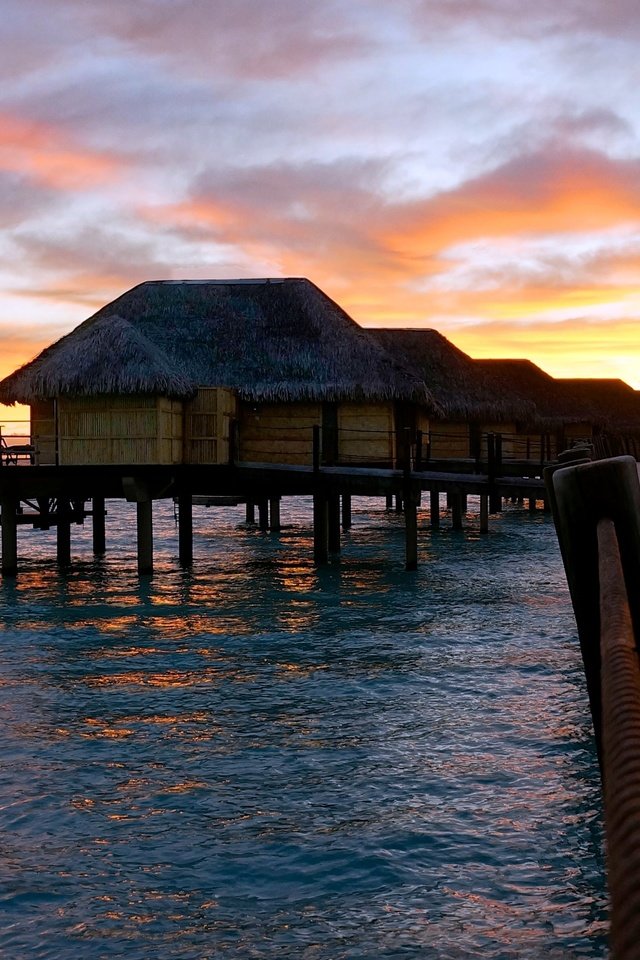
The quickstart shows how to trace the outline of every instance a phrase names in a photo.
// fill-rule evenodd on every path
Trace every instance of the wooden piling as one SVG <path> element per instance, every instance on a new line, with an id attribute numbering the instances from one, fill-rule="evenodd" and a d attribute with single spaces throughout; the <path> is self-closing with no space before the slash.
<path id="1" fill-rule="evenodd" d="M 143 575 L 150 575 L 153 571 L 153 544 L 152 499 L 147 499 L 136 503 L 137 515 L 137 554 L 138 574 Z"/>
<path id="2" fill-rule="evenodd" d="M 405 567 L 407 571 L 413 571 L 417 569 L 418 565 L 418 535 L 417 512 L 418 497 L 415 491 L 411 489 L 406 489 L 404 497 L 405 541 Z"/>
<path id="3" fill-rule="evenodd" d="M 485 494 L 480 494 L 480 533 L 485 534 L 489 532 L 489 511 L 488 496 Z"/>
<path id="4" fill-rule="evenodd" d="M 440 525 L 440 493 L 437 488 L 433 488 L 430 492 L 430 525 L 432 529 L 439 529 Z"/>
<path id="5" fill-rule="evenodd" d="M 463 520 L 462 497 L 458 491 L 452 491 L 451 496 L 452 526 L 453 530 L 463 530 Z"/>
<path id="6" fill-rule="evenodd" d="M 269 529 L 273 532 L 280 532 L 281 528 L 280 509 L 280 497 L 272 497 L 269 501 Z"/>
<path id="7" fill-rule="evenodd" d="M 178 497 L 178 529 L 179 551 L 179 564 L 183 567 L 190 567 L 193 562 L 193 511 L 192 496 L 190 492 L 188 493 L 181 493 Z"/>
<path id="8" fill-rule="evenodd" d="M 14 577 L 17 573 L 17 515 L 18 501 L 11 497 L 3 497 L 0 505 L 2 529 L 2 547 L 1 570 L 3 577 Z"/>
<path id="9" fill-rule="evenodd" d="M 56 539 L 56 556 L 58 564 L 62 566 L 68 565 L 71 560 L 71 509 L 68 501 L 62 499 L 58 499 L 57 508 Z"/>
<path id="10" fill-rule="evenodd" d="M 315 491 L 313 497 L 314 544 L 314 560 L 316 564 L 322 565 L 328 563 L 328 505 L 326 495 L 324 491 Z"/>
<path id="11" fill-rule="evenodd" d="M 262 498 L 258 503 L 258 518 L 259 516 L 258 526 L 261 531 L 268 531 L 269 527 L 269 508 L 268 500 Z"/>
<path id="12" fill-rule="evenodd" d="M 105 518 L 105 498 L 100 496 L 93 496 L 92 501 L 92 543 L 94 555 L 101 555 L 105 553 L 106 547 Z"/>
<path id="13" fill-rule="evenodd" d="M 342 497 L 342 528 L 345 532 L 351 529 L 352 523 L 352 506 L 351 495 L 343 492 Z"/>
<path id="14" fill-rule="evenodd" d="M 247 524 L 255 524 L 255 504 L 250 501 L 246 501 L 245 519 Z"/>
<path id="15" fill-rule="evenodd" d="M 339 553 L 341 548 L 340 506 L 340 497 L 338 493 L 331 492 L 328 496 L 327 501 L 328 542 L 328 551 L 334 553 Z"/>

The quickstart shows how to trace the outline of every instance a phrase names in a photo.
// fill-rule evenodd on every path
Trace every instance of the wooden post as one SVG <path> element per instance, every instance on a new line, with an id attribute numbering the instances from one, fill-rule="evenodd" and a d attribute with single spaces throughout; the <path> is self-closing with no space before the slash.
<path id="1" fill-rule="evenodd" d="M 191 493 L 181 493 L 178 497 L 179 552 L 179 564 L 183 567 L 188 567 L 192 565 L 193 561 L 193 512 L 192 497 Z"/>
<path id="2" fill-rule="evenodd" d="M 389 510 L 393 509 L 393 503 L 394 501 L 393 494 L 386 494 L 385 503 L 386 501 L 386 509 Z"/>
<path id="3" fill-rule="evenodd" d="M 152 511 L 152 499 L 148 499 L 136 502 L 137 518 L 137 551 L 138 573 L 142 575 L 150 575 L 153 571 L 153 534 Z"/>
<path id="4" fill-rule="evenodd" d="M 451 494 L 452 528 L 455 530 L 463 530 L 462 496 L 459 491 L 453 491 Z"/>
<path id="5" fill-rule="evenodd" d="M 58 564 L 64 566 L 69 565 L 71 558 L 71 512 L 69 502 L 63 499 L 58 499 L 56 512 L 57 516 L 56 531 L 56 555 Z"/>
<path id="6" fill-rule="evenodd" d="M 418 498 L 415 491 L 407 485 L 404 498 L 405 538 L 405 556 L 406 560 L 405 567 L 407 571 L 413 571 L 417 569 L 418 563 L 418 540 L 417 507 Z"/>
<path id="7" fill-rule="evenodd" d="M 246 511 L 245 518 L 247 524 L 255 524 L 255 504 L 251 501 L 246 501 Z"/>
<path id="8" fill-rule="evenodd" d="M 439 529 L 440 525 L 440 493 L 438 488 L 432 488 L 430 491 L 430 524 L 432 529 Z"/>
<path id="9" fill-rule="evenodd" d="M 459 496 L 460 498 L 460 504 L 463 515 L 468 511 L 468 498 L 466 493 L 460 492 Z"/>
<path id="10" fill-rule="evenodd" d="M 105 553 L 106 547 L 105 524 L 105 498 L 100 496 L 93 496 L 92 501 L 92 542 L 94 555 L 101 555 Z"/>
<path id="11" fill-rule="evenodd" d="M 395 512 L 400 515 L 403 511 L 403 499 L 402 494 L 398 493 L 395 497 Z"/>
<path id="12" fill-rule="evenodd" d="M 314 425 L 312 429 L 312 456 L 313 470 L 316 474 L 320 470 L 321 458 L 321 429 L 319 425 Z"/>
<path id="13" fill-rule="evenodd" d="M 488 533 L 489 529 L 489 515 L 488 494 L 480 494 L 480 533 L 483 534 Z"/>
<path id="14" fill-rule="evenodd" d="M 340 498 L 339 493 L 331 492 L 328 497 L 327 501 L 328 521 L 328 548 L 329 552 L 337 553 L 340 552 L 341 546 L 340 511 Z"/>
<path id="15" fill-rule="evenodd" d="M 535 496 L 536 495 L 534 495 L 529 498 L 529 512 L 531 513 L 535 513 L 537 509 L 537 500 Z"/>
<path id="16" fill-rule="evenodd" d="M 416 432 L 415 463 L 414 467 L 416 471 L 421 471 L 423 466 L 422 462 L 423 456 L 423 432 L 419 428 Z"/>
<path id="17" fill-rule="evenodd" d="M 266 532 L 269 528 L 269 519 L 268 500 L 262 498 L 258 503 L 259 529 Z"/>
<path id="18" fill-rule="evenodd" d="M 0 504 L 2 529 L 2 552 L 1 569 L 3 577 L 14 577 L 17 573 L 17 515 L 18 501 L 11 497 L 3 497 Z"/>
<path id="19" fill-rule="evenodd" d="M 278 532 L 281 530 L 280 509 L 280 497 L 272 497 L 269 501 L 269 529 L 273 532 Z"/>
<path id="20" fill-rule="evenodd" d="M 570 592 L 578 631 L 596 740 L 601 755 L 602 726 L 599 583 L 597 525 L 602 518 L 613 520 L 618 541 L 630 611 L 636 639 L 640 636 L 640 497 L 637 465 L 632 457 L 623 456 L 599 461 L 546 467 L 544 473 L 547 494 L 551 505 Z"/>
<path id="21" fill-rule="evenodd" d="M 315 491 L 313 497 L 314 541 L 314 561 L 318 564 L 326 564 L 328 561 L 328 507 L 326 495 L 324 491 Z"/>
<path id="22" fill-rule="evenodd" d="M 351 529 L 352 523 L 352 508 L 351 495 L 343 492 L 342 497 L 342 528 L 345 532 Z"/>

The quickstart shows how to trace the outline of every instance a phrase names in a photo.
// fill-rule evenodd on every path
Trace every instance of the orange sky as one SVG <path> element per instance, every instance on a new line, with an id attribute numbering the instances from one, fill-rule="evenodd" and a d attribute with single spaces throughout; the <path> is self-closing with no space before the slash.
<path id="1" fill-rule="evenodd" d="M 6 1 L 3 17 L 8 40 L 0 71 L 3 90 L 0 136 L 0 375 L 6 374 L 131 286 L 146 279 L 308 276 L 364 325 L 433 326 L 474 357 L 528 357 L 556 376 L 618 376 L 640 389 L 640 109 L 629 92 L 636 69 L 640 22 L 633 4 L 612 0 L 605 7 L 594 0 L 541 1 L 526 12 L 516 0 L 398 0 L 391 6 L 371 0 L 333 0 L 327 5 L 299 5 L 290 0 L 216 0 L 216 31 L 204 31 L 198 0 L 140 6 L 119 0 Z"/>

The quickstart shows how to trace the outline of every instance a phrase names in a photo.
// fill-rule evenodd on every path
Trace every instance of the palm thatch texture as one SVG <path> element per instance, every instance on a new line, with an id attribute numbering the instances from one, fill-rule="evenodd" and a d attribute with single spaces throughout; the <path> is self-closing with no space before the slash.
<path id="1" fill-rule="evenodd" d="M 93 396 L 105 393 L 158 393 L 178 397 L 192 396 L 199 387 L 216 386 L 234 389 L 242 399 L 253 401 L 411 400 L 438 411 L 438 406 L 421 377 L 406 369 L 313 283 L 300 277 L 280 280 L 226 281 L 150 281 L 138 285 L 113 301 L 19 370 L 0 381 L 0 403 L 29 402 L 59 396 Z"/>
<path id="2" fill-rule="evenodd" d="M 557 381 L 591 409 L 607 430 L 626 434 L 631 436 L 640 437 L 640 391 L 635 390 L 623 380 L 614 378 L 563 378 Z"/>
<path id="3" fill-rule="evenodd" d="M 524 426 L 539 430 L 555 430 L 565 425 L 583 423 L 591 425 L 597 420 L 596 412 L 579 397 L 574 395 L 570 389 L 532 362 L 525 359 L 478 359 L 473 362 L 481 372 L 492 380 L 496 388 L 506 393 L 521 397 L 533 407 L 533 414 L 521 419 Z"/>
<path id="4" fill-rule="evenodd" d="M 414 374 L 422 378 L 442 408 L 442 416 L 449 420 L 504 422 L 527 418 L 534 414 L 534 405 L 531 399 L 522 397 L 519 393 L 505 390 L 479 368 L 474 360 L 434 329 L 410 328 L 372 328 L 368 331 L 384 348 L 410 367 Z"/>

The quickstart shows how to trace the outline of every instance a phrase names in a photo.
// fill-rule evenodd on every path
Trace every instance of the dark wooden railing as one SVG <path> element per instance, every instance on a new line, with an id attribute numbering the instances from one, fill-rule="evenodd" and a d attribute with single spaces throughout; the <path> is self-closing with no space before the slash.
<path id="1" fill-rule="evenodd" d="M 603 783 L 608 880 L 611 908 L 611 960 L 636 960 L 640 955 L 640 506 L 639 466 L 631 455 L 592 462 L 582 462 L 548 468 L 545 477 L 577 623 Z"/>

